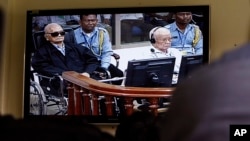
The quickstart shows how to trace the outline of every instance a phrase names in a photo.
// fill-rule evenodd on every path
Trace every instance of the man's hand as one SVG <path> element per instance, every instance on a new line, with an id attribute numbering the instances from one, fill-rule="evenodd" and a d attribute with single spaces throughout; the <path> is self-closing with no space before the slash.
<path id="1" fill-rule="evenodd" d="M 86 72 L 80 74 L 88 77 L 90 77 L 90 74 Z"/>

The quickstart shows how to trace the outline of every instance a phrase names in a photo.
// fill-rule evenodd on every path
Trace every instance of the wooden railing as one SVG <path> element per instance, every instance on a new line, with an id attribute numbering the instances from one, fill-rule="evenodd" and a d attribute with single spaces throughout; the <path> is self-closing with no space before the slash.
<path id="1" fill-rule="evenodd" d="M 62 74 L 63 79 L 67 81 L 68 85 L 68 115 L 99 115 L 99 102 L 98 98 L 101 96 L 105 96 L 106 114 L 110 116 L 114 115 L 113 108 L 113 103 L 114 97 L 118 97 L 123 98 L 124 102 L 125 114 L 128 115 L 132 114 L 133 110 L 133 100 L 137 98 L 147 98 L 150 103 L 149 109 L 156 115 L 159 113 L 157 111 L 159 98 L 168 97 L 173 94 L 174 88 L 153 88 L 131 87 L 127 87 L 115 85 L 99 82 L 95 80 L 82 75 L 76 72 L 69 71 Z"/>

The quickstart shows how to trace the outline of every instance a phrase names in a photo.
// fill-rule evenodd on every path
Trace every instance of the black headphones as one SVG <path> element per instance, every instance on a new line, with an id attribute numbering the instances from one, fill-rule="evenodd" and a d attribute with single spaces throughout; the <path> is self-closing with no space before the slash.
<path id="1" fill-rule="evenodd" d="M 157 27 L 156 26 L 152 33 L 150 37 L 150 41 L 153 45 L 156 41 L 154 38 L 154 33 L 160 28 L 162 27 L 160 26 Z"/>

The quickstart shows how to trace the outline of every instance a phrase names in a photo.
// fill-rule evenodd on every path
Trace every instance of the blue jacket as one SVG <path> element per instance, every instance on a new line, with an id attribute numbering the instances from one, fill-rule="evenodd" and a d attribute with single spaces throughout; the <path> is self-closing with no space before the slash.
<path id="1" fill-rule="evenodd" d="M 101 67 L 106 68 L 106 70 L 109 66 L 111 61 L 111 56 L 113 53 L 112 47 L 109 36 L 108 31 L 107 33 L 106 29 L 99 27 L 95 27 L 94 31 L 91 32 L 89 37 L 84 31 L 83 31 L 81 27 L 79 27 L 72 32 L 68 34 L 65 36 L 65 40 L 68 42 L 79 44 L 85 47 L 88 47 L 98 59 L 99 60 L 101 61 Z M 100 48 L 100 42 L 99 37 L 100 39 L 99 33 L 100 35 L 100 31 L 103 31 L 103 41 L 101 47 L 101 51 Z"/>
<path id="2" fill-rule="evenodd" d="M 199 26 L 192 24 L 188 24 L 188 26 L 186 28 L 184 33 L 182 33 L 180 29 L 177 27 L 176 22 L 174 22 L 170 24 L 165 26 L 166 28 L 170 30 L 172 38 L 172 41 L 171 46 L 174 48 L 178 49 L 185 54 L 182 55 L 191 54 L 203 54 L 203 36 L 201 31 L 198 27 L 199 36 L 197 44 L 193 46 L 193 41 L 195 37 L 195 28 Z"/>

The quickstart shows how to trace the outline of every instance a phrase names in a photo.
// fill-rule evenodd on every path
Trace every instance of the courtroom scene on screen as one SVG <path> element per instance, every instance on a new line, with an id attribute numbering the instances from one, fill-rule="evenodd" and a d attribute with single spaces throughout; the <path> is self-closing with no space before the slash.
<path id="1" fill-rule="evenodd" d="M 26 107 L 25 112 L 25 116 L 48 115 L 69 116 L 73 115 L 84 116 L 93 119 L 97 118 L 118 117 L 123 117 L 137 111 L 151 111 L 157 116 L 167 111 L 168 108 L 171 103 L 171 96 L 175 88 L 183 81 L 191 77 L 195 70 L 208 62 L 204 57 L 208 52 L 208 16 L 207 11 L 200 10 L 192 11 L 177 9 L 168 11 L 164 10 L 147 11 L 142 8 L 136 13 L 122 12 L 116 11 L 104 14 L 83 12 L 66 14 L 62 15 L 51 12 L 51 14 L 27 14 L 27 38 L 26 53 L 29 54 L 26 59 L 25 82 L 28 86 L 25 87 Z"/>

